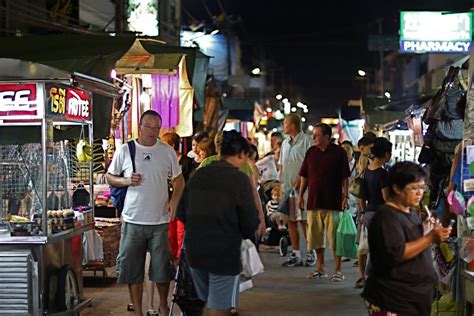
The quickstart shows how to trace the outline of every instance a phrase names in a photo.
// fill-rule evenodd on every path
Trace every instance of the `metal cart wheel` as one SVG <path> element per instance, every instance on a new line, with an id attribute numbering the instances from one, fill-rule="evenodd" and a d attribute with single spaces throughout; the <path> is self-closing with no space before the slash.
<path id="1" fill-rule="evenodd" d="M 285 257 L 287 254 L 289 242 L 288 241 L 288 237 L 286 236 L 282 236 L 279 241 L 279 252 L 282 257 Z"/>
<path id="2" fill-rule="evenodd" d="M 56 299 L 56 303 L 59 310 L 63 311 L 72 310 L 79 302 L 79 289 L 77 280 L 76 275 L 72 267 L 66 265 L 59 271 L 58 278 L 58 282 Z"/>

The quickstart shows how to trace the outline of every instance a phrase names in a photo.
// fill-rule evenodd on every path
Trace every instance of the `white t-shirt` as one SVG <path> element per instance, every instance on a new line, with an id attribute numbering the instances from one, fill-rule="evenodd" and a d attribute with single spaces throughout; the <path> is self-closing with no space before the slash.
<path id="1" fill-rule="evenodd" d="M 169 223 L 168 204 L 168 184 L 167 179 L 170 174 L 174 179 L 181 174 L 181 170 L 176 153 L 170 146 L 158 140 L 154 146 L 149 147 L 140 145 L 135 140 L 136 150 L 135 158 L 136 172 L 142 174 L 142 181 L 139 186 L 129 187 L 125 199 L 122 215 L 125 222 L 143 225 L 155 225 Z M 114 156 L 108 171 L 111 175 L 120 175 L 123 171 L 125 177 L 130 177 L 133 171 L 130 155 L 127 144 L 123 144 L 117 151 Z"/>

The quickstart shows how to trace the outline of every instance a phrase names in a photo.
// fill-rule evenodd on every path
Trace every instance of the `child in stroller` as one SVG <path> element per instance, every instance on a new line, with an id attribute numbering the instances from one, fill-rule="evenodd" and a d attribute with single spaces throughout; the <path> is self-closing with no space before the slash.
<path id="1" fill-rule="evenodd" d="M 281 201 L 281 197 L 280 182 L 272 180 L 264 183 L 260 186 L 261 200 L 265 205 L 266 213 L 265 211 L 266 223 L 268 228 L 262 238 L 262 243 L 269 246 L 279 246 L 280 254 L 282 256 L 286 256 L 289 243 L 289 237 L 286 225 L 289 219 L 289 215 L 280 211 Z"/>
<path id="2" fill-rule="evenodd" d="M 286 225 L 289 219 L 289 216 L 279 211 L 280 204 L 281 190 L 279 186 L 274 186 L 271 191 L 271 200 L 268 201 L 266 205 L 267 216 L 270 221 L 278 226 L 278 230 L 283 231 L 286 229 Z"/>

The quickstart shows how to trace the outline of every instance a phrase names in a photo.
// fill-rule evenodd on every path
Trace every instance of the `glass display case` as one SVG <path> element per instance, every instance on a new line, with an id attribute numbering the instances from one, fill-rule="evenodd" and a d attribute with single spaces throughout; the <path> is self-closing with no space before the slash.
<path id="1" fill-rule="evenodd" d="M 1 205 L 0 236 L 0 282 L 3 290 L 0 296 L 0 315 L 20 314 L 27 315 L 74 315 L 91 301 L 82 298 L 82 233 L 93 228 L 94 223 L 92 159 L 90 153 L 93 137 L 93 112 L 102 110 L 93 107 L 93 95 L 97 94 L 112 98 L 119 97 L 118 89 L 110 83 L 81 74 L 64 72 L 47 66 L 11 59 L 0 59 L 0 189 Z"/>

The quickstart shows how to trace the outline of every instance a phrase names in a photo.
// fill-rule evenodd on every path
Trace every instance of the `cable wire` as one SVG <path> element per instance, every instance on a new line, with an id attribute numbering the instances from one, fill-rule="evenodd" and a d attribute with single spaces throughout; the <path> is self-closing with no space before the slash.
<path id="1" fill-rule="evenodd" d="M 203 5 L 207 13 L 213 22 L 214 22 L 215 19 L 206 3 L 206 0 L 202 0 Z"/>

